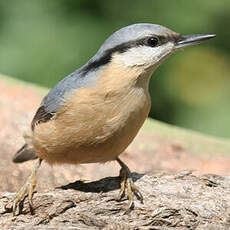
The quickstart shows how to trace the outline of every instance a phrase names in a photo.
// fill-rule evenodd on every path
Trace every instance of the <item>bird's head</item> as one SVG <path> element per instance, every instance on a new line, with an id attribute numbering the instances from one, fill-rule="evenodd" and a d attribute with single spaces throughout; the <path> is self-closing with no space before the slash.
<path id="1" fill-rule="evenodd" d="M 211 38 L 216 36 L 213 34 L 202 34 L 182 35 L 167 28 L 163 26 L 154 24 L 143 23 L 139 23 L 128 26 L 121 29 L 112 34 L 104 43 L 100 48 L 96 54 L 88 63 L 86 68 L 90 69 L 94 69 L 107 64 L 111 62 L 118 62 L 126 67 L 136 67 L 144 71 L 147 69 L 155 69 L 160 63 L 177 50 L 188 46 L 197 44 Z"/>

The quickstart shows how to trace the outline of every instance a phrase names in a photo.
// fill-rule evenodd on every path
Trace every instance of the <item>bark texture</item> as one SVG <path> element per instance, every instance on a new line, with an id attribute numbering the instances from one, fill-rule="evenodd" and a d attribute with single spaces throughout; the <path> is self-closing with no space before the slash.
<path id="1" fill-rule="evenodd" d="M 115 229 L 197 229 L 230 229 L 230 177 L 210 174 L 199 176 L 195 176 L 189 171 L 184 171 L 177 173 L 160 172 L 148 174 L 132 174 L 133 179 L 144 195 L 144 203 L 142 204 L 136 200 L 134 209 L 130 211 L 126 209 L 127 205 L 127 200 L 123 200 L 119 202 L 115 200 L 119 187 L 119 177 L 108 177 L 97 181 L 89 182 L 78 181 L 58 188 L 43 192 L 38 192 L 34 194 L 34 214 L 31 215 L 27 199 L 25 199 L 24 206 L 19 215 L 13 217 L 11 213 L 4 211 L 4 206 L 11 197 L 12 199 L 13 193 L 4 193 L 0 201 L 1 208 L 0 223 L 1 228 L 20 229 Z"/>

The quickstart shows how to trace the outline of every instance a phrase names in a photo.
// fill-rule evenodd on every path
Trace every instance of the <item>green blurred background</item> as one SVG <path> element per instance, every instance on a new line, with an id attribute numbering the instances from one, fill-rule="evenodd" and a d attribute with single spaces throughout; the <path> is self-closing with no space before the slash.
<path id="1" fill-rule="evenodd" d="M 230 137 L 230 41 L 229 23 L 230 19 L 230 0 L 195 0 L 191 1 L 179 0 L 174 1 L 168 0 L 78 0 L 0 0 L 0 72 L 21 79 L 48 87 L 52 87 L 59 80 L 86 62 L 97 50 L 106 38 L 117 29 L 132 23 L 145 22 L 161 24 L 183 34 L 198 33 L 216 33 L 217 37 L 199 46 L 187 48 L 167 60 L 155 73 L 150 86 L 152 101 L 151 117 L 173 124 L 210 134 L 223 137 Z"/>

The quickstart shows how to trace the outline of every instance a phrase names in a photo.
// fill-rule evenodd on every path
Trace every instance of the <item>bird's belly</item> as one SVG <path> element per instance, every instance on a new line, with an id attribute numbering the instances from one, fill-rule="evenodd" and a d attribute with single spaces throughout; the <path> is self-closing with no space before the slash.
<path id="1" fill-rule="evenodd" d="M 107 138 L 106 136 L 98 137 L 97 136 L 97 140 L 101 138 L 102 141 L 99 141 L 97 144 L 84 148 L 84 153 L 88 153 L 83 156 L 79 156 L 79 154 L 77 150 L 76 153 L 77 157 L 79 157 L 78 161 L 81 161 L 81 163 L 85 163 L 104 162 L 113 160 L 126 149 L 129 144 L 130 144 L 137 134 L 139 130 L 143 124 L 148 114 L 147 110 L 146 112 L 142 111 L 141 112 L 134 114 L 136 115 L 133 114 L 129 117 L 125 123 L 126 124 L 115 131 Z"/>
<path id="2" fill-rule="evenodd" d="M 143 107 L 131 112 L 128 116 L 119 115 L 112 117 L 104 122 L 99 120 L 93 122 L 89 119 L 84 125 L 85 129 L 79 129 L 79 121 L 75 120 L 76 126 L 67 124 L 61 128 L 57 128 L 56 123 L 60 123 L 61 121 L 52 122 L 41 124 L 35 131 L 33 141 L 34 147 L 38 156 L 51 164 L 58 163 L 67 163 L 76 164 L 87 163 L 104 162 L 114 160 L 118 155 L 124 151 L 134 138 L 144 122 L 149 112 L 149 105 L 144 105 Z"/>
<path id="3" fill-rule="evenodd" d="M 85 89 L 76 91 L 77 95 L 72 97 L 71 101 L 64 106 L 56 115 L 54 119 L 48 122 L 39 124 L 34 130 L 32 143 L 37 155 L 51 164 L 56 163 L 70 163 L 74 164 L 100 162 L 104 162 L 115 159 L 118 155 L 126 149 L 136 135 L 148 115 L 150 108 L 150 98 L 146 89 L 140 88 L 136 88 L 130 90 L 123 94 L 113 95 L 98 94 L 97 90 L 94 94 L 93 90 Z"/>

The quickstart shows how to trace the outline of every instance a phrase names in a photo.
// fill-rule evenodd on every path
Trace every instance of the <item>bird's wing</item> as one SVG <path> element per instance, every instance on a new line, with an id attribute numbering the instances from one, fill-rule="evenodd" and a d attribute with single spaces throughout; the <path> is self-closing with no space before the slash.
<path id="1" fill-rule="evenodd" d="M 34 127 L 38 124 L 40 123 L 49 121 L 54 115 L 56 113 L 55 111 L 50 113 L 46 111 L 45 106 L 41 105 L 36 112 L 36 113 L 31 123 L 31 127 L 33 131 L 34 129 Z"/>
<path id="2" fill-rule="evenodd" d="M 32 130 L 34 130 L 34 128 L 37 124 L 41 123 L 46 122 L 53 118 L 56 113 L 63 105 L 65 103 L 67 94 L 71 94 L 72 91 L 83 87 L 90 87 L 96 79 L 97 76 L 96 71 L 92 71 L 88 73 L 85 72 L 80 69 L 74 72 L 61 80 L 55 87 L 51 89 L 47 95 L 45 96 L 38 109 L 32 121 L 31 126 Z"/>

